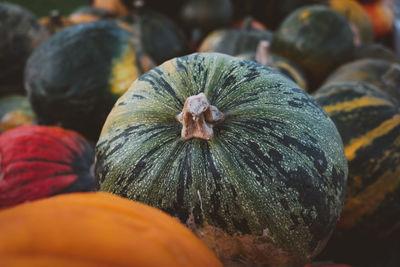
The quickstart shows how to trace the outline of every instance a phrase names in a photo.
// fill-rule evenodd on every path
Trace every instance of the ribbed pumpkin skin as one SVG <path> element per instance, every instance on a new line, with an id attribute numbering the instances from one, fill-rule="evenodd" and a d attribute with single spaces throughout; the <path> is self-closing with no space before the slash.
<path id="1" fill-rule="evenodd" d="M 24 125 L 28 125 L 33 124 L 35 119 L 35 115 L 32 109 L 29 101 L 26 96 L 16 95 L 9 95 L 0 98 L 0 133 L 13 128 Z"/>
<path id="2" fill-rule="evenodd" d="M 233 29 L 215 30 L 208 35 L 202 42 L 198 50 L 200 52 L 215 52 L 227 54 L 232 56 L 244 53 L 251 52 L 255 51 L 260 41 L 264 40 L 271 41 L 273 33 L 267 30 L 250 29 L 240 28 L 235 28 Z"/>
<path id="3" fill-rule="evenodd" d="M 371 265 L 371 259 L 377 259 L 381 253 L 387 254 L 387 248 L 391 247 L 391 240 L 398 244 L 400 233 L 399 225 L 400 215 L 400 116 L 398 103 L 382 91 L 369 85 L 360 83 L 341 83 L 322 88 L 315 92 L 314 97 L 324 108 L 335 123 L 342 137 L 349 166 L 349 173 L 345 204 L 336 230 L 328 245 L 326 253 L 328 259 L 344 260 L 356 266 L 390 266 L 382 264 L 386 259 L 382 258 L 379 265 Z"/>
<path id="4" fill-rule="evenodd" d="M 47 37 L 47 33 L 39 23 L 38 19 L 30 12 L 17 5 L 1 2 L 0 5 L 0 94 L 14 92 L 24 92 L 23 81 L 23 71 L 27 59 L 35 47 Z"/>
<path id="5" fill-rule="evenodd" d="M 180 28 L 168 17 L 156 11 L 146 9 L 125 17 L 123 21 L 133 25 L 134 31 L 139 37 L 147 54 L 149 54 L 156 64 L 160 64 L 169 59 L 187 54 L 188 48 L 186 37 Z"/>
<path id="6" fill-rule="evenodd" d="M 7 131 L 0 135 L 0 209 L 16 205 L 26 201 L 30 201 L 47 197 L 57 194 L 79 191 L 90 191 L 94 189 L 94 182 L 93 175 L 90 169 L 94 160 L 94 151 L 91 145 L 80 135 L 75 132 L 66 130 L 58 127 L 34 126 L 22 126 Z"/>
<path id="7" fill-rule="evenodd" d="M 96 147 L 96 159 L 95 174 L 101 191 L 107 191 L 157 207 L 178 218 L 185 223 L 223 259 L 235 258 L 251 264 L 294 265 L 303 264 L 317 254 L 324 245 L 338 219 L 344 195 L 347 169 L 340 138 L 332 122 L 312 98 L 294 83 L 276 71 L 255 62 L 217 53 L 198 53 L 168 61 L 139 78 L 118 101 L 107 119 Z M 196 138 L 185 140 L 181 137 L 181 125 L 174 116 L 180 113 L 187 97 L 204 92 L 209 102 L 225 114 L 225 120 L 214 127 L 214 136 L 208 141 Z"/>
<path id="8" fill-rule="evenodd" d="M 98 193 L 75 193 L 62 195 L 0 211 L 0 266 L 7 266 L 132 266 L 223 266 L 210 250 L 187 229 L 177 221 L 166 214 L 151 207 L 110 194 L 97 192 Z"/>
<path id="9" fill-rule="evenodd" d="M 330 74 L 322 86 L 325 87 L 336 83 L 349 82 L 361 82 L 370 84 L 384 91 L 399 101 L 400 101 L 400 64 L 380 59 L 364 58 L 343 65 Z"/>
<path id="10" fill-rule="evenodd" d="M 25 72 L 25 83 L 32 106 L 38 117 L 39 124 L 60 125 L 66 128 L 75 130 L 92 140 L 97 140 L 99 133 L 108 113 L 119 96 L 124 93 L 130 85 L 139 75 L 145 71 L 141 61 L 146 57 L 141 50 L 140 46 L 132 43 L 130 34 L 111 21 L 96 21 L 67 28 L 54 35 L 36 49 L 28 60 Z"/>
<path id="11" fill-rule="evenodd" d="M 354 35 L 347 20 L 340 14 L 328 7 L 317 5 L 311 5 L 296 10 L 289 15 L 280 25 L 275 33 L 271 43 L 271 52 L 278 54 L 291 60 L 297 64 L 306 74 L 311 88 L 310 92 L 315 91 L 326 76 L 335 68 L 346 60 L 352 53 L 354 46 Z"/>

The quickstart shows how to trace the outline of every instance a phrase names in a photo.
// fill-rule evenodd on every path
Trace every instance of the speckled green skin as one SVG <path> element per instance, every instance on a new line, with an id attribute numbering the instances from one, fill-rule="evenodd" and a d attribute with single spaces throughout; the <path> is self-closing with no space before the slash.
<path id="1" fill-rule="evenodd" d="M 38 19 L 30 12 L 17 5 L 0 2 L 0 94 L 6 94 L 14 92 L 24 92 L 23 81 L 23 73 L 26 61 L 35 46 L 47 37 L 47 34 L 45 30 L 39 23 Z"/>
<path id="2" fill-rule="evenodd" d="M 292 13 L 284 20 L 275 33 L 271 43 L 271 52 L 276 53 L 293 61 L 306 73 L 310 86 L 310 92 L 315 91 L 326 76 L 336 67 L 345 61 L 351 54 L 354 48 L 354 36 L 349 23 L 343 16 L 328 7 L 320 5 L 311 5 L 296 10 Z"/>
<path id="3" fill-rule="evenodd" d="M 110 192 L 149 204 L 163 210 L 185 222 L 193 214 L 196 225 L 200 227 L 204 224 L 212 225 L 232 235 L 237 234 L 259 236 L 268 233 L 260 242 L 269 242 L 278 250 L 282 250 L 290 254 L 297 263 L 303 263 L 313 257 L 324 245 L 336 223 L 343 204 L 347 171 L 347 165 L 340 137 L 333 123 L 318 104 L 293 82 L 275 70 L 252 61 L 215 53 L 198 53 L 169 61 L 140 77 L 117 102 L 107 119 L 96 147 L 96 162 L 95 171 L 100 190 Z M 204 92 L 209 102 L 225 114 L 225 120 L 214 127 L 214 135 L 209 141 L 195 138 L 187 141 L 180 137 L 182 125 L 174 117 L 180 113 L 187 97 Z"/>

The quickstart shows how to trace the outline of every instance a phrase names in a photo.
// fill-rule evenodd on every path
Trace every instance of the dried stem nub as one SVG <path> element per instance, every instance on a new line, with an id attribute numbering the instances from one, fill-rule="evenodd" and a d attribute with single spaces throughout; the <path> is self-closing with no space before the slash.
<path id="1" fill-rule="evenodd" d="M 210 140 L 213 134 L 213 129 L 214 125 L 220 122 L 224 119 L 224 114 L 218 110 L 218 108 L 210 104 L 204 93 L 199 94 L 194 96 L 189 96 L 185 102 L 182 112 L 176 117 L 183 125 L 181 133 L 182 138 L 186 139 L 190 139 L 194 137 L 203 139 Z"/>

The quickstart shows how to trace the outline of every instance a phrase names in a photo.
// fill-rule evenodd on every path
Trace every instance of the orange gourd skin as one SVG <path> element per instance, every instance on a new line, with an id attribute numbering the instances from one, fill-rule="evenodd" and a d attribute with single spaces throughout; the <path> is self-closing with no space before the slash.
<path id="1" fill-rule="evenodd" d="M 363 4 L 362 6 L 369 16 L 372 22 L 375 34 L 375 38 L 380 38 L 390 33 L 393 27 L 395 17 L 394 12 L 394 8 L 391 0 L 383 0 L 372 3 Z"/>
<path id="2" fill-rule="evenodd" d="M 192 232 L 177 221 L 163 212 L 149 206 L 107 193 L 97 192 L 89 193 L 71 193 L 29 203 L 4 210 L 0 212 L 0 266 L 141 266 L 204 266 L 209 267 L 222 265 L 214 255 Z"/>
<path id="3" fill-rule="evenodd" d="M 124 16 L 128 15 L 131 11 L 119 0 L 93 0 L 92 6 L 106 10 L 115 15 L 120 16 Z"/>

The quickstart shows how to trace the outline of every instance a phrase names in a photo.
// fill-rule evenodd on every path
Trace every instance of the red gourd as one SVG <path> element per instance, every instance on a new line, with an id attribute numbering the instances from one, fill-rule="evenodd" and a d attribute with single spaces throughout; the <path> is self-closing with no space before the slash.
<path id="1" fill-rule="evenodd" d="M 7 131 L 0 135 L 0 209 L 12 206 L 26 201 L 30 201 L 43 198 L 62 193 L 81 191 L 93 191 L 94 181 L 91 168 L 94 161 L 94 151 L 92 146 L 80 135 L 75 132 L 58 127 L 42 126 L 35 125 L 33 126 L 22 126 Z"/>

